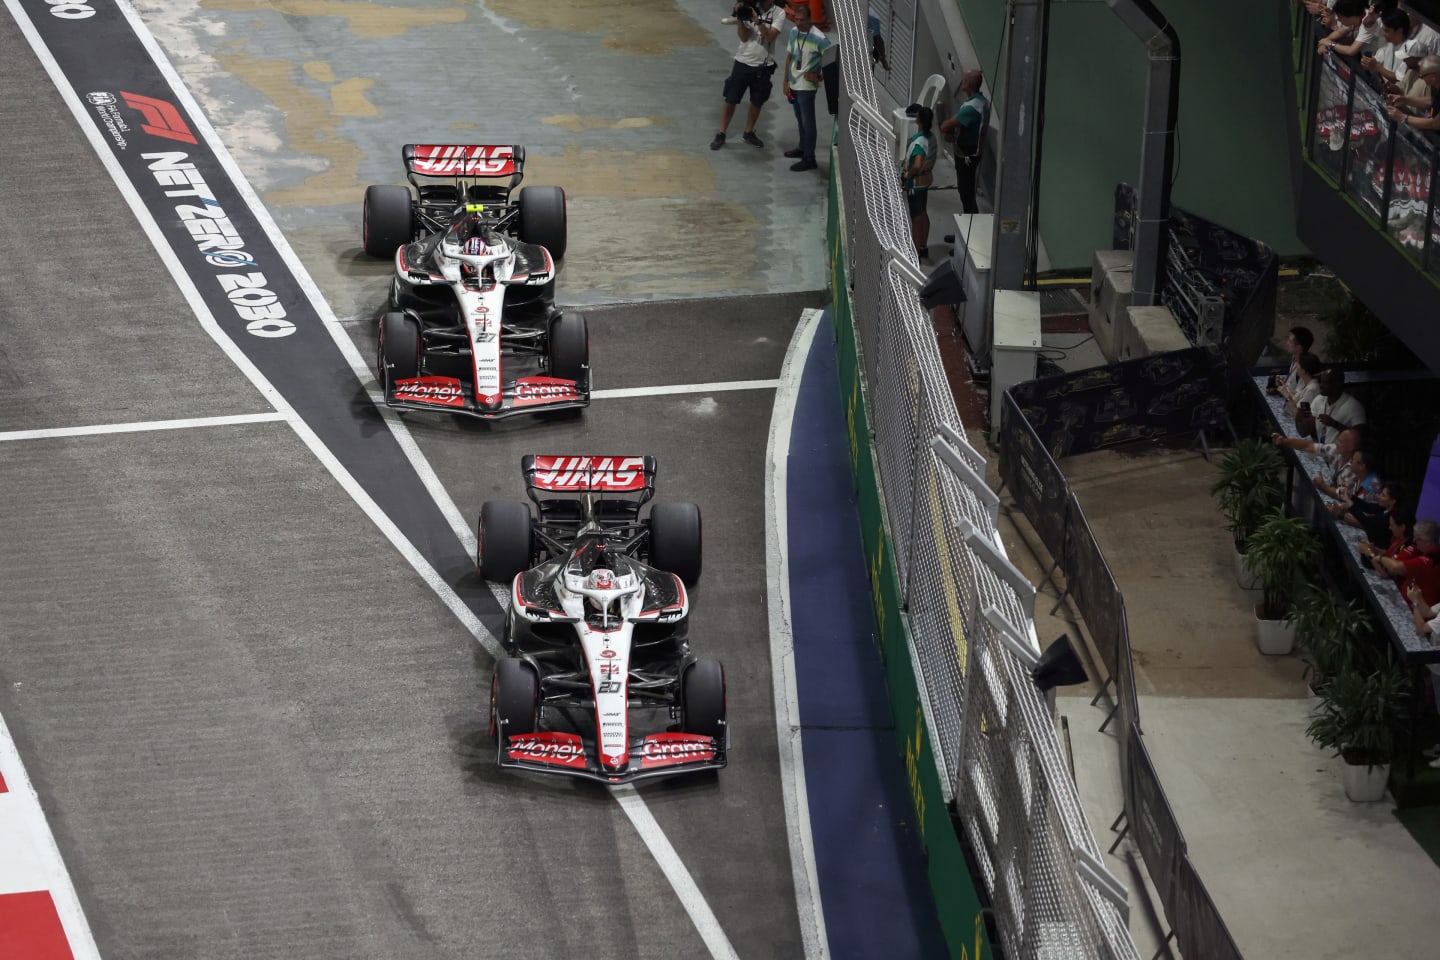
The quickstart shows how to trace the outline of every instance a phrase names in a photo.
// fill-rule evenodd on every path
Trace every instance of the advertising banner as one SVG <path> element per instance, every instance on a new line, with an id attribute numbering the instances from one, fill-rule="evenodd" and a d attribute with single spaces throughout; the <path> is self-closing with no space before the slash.
<path id="1" fill-rule="evenodd" d="M 1068 484 L 1052 457 L 1045 449 L 1015 400 L 1012 391 L 1004 399 L 1001 410 L 1001 432 L 998 444 L 1001 453 L 999 465 L 1003 482 L 1053 558 L 1063 562 L 1067 524 L 1066 511 L 1070 499 Z"/>
<path id="2" fill-rule="evenodd" d="M 1188 858 L 1183 857 L 1179 866 L 1176 887 L 1176 913 L 1170 915 L 1180 953 L 1186 957 L 1200 957 L 1209 960 L 1242 960 L 1242 956 L 1205 887 Z"/>
<path id="3" fill-rule="evenodd" d="M 1075 495 L 1071 491 L 1067 510 L 1068 524 L 1065 551 L 1061 563 L 1070 591 L 1089 631 L 1109 677 L 1117 677 L 1122 629 L 1125 623 L 1123 599 Z"/>
<path id="4" fill-rule="evenodd" d="M 1181 860 L 1185 852 L 1185 843 L 1147 752 L 1137 725 L 1132 725 L 1127 731 L 1131 784 L 1126 810 L 1127 818 L 1151 879 L 1155 886 L 1166 916 L 1177 930 L 1177 880 Z M 1209 957 L 1208 953 L 1190 954 L 1185 956 Z"/>

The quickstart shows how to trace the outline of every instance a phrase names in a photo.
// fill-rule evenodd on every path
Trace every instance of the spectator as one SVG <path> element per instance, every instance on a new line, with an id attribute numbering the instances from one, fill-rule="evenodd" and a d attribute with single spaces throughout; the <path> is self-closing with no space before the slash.
<path id="1" fill-rule="evenodd" d="M 929 192 L 933 179 L 932 171 L 938 152 L 933 129 L 933 110 L 922 106 L 915 113 L 917 132 L 911 138 L 901 177 L 911 221 L 912 240 L 921 263 L 929 261 L 928 240 L 930 225 L 927 209 Z"/>
<path id="2" fill-rule="evenodd" d="M 1382 15 L 1380 20 L 1382 37 L 1386 41 L 1372 52 L 1366 52 L 1361 59 L 1362 67 L 1381 78 L 1386 85 L 1394 84 L 1397 93 L 1408 70 L 1404 58 L 1409 54 L 1410 42 L 1408 38 L 1411 27 L 1410 16 L 1404 10 L 1394 9 Z"/>
<path id="3" fill-rule="evenodd" d="M 1290 329 L 1285 342 L 1285 347 L 1290 355 L 1291 360 L 1286 377 L 1283 381 L 1276 381 L 1277 390 L 1281 384 L 1293 393 L 1299 389 L 1299 360 L 1302 355 L 1311 350 L 1314 340 L 1313 333 L 1305 326 L 1295 326 Z"/>
<path id="4" fill-rule="evenodd" d="M 1387 481 L 1381 485 L 1377 501 L 1373 504 L 1363 500 L 1352 500 L 1348 511 L 1342 516 L 1343 522 L 1362 528 L 1366 533 L 1367 539 L 1382 548 L 1388 548 L 1391 540 L 1390 520 L 1399 505 L 1408 503 L 1408 492 L 1402 483 Z"/>
<path id="5" fill-rule="evenodd" d="M 831 43 L 825 34 L 813 25 L 811 10 L 807 4 L 796 2 L 789 5 L 789 15 L 795 23 L 787 42 L 784 89 L 785 95 L 793 102 L 799 136 L 799 146 L 784 153 L 787 158 L 794 158 L 798 161 L 789 168 L 793 171 L 815 170 L 818 165 L 815 158 L 816 136 L 815 98 L 817 89 L 822 81 L 821 64 L 823 52 Z"/>
<path id="6" fill-rule="evenodd" d="M 1362 16 L 1359 24 L 1355 29 L 1353 39 L 1348 42 L 1343 42 L 1334 48 L 1335 52 L 1347 56 L 1353 56 L 1372 53 L 1385 43 L 1381 21 L 1382 10 L 1380 4 L 1370 3 Z"/>
<path id="7" fill-rule="evenodd" d="M 1366 415 L 1362 404 L 1352 395 L 1345 392 L 1344 372 L 1332 367 L 1321 375 L 1321 396 L 1312 402 L 1311 409 L 1316 419 L 1318 439 L 1324 443 L 1333 443 L 1342 431 L 1366 422 Z"/>
<path id="8" fill-rule="evenodd" d="M 1321 388 L 1318 377 L 1321 367 L 1321 363 L 1318 357 L 1306 351 L 1298 359 L 1296 367 L 1298 375 L 1295 379 L 1296 386 L 1292 388 L 1290 376 L 1280 383 L 1277 392 L 1286 399 L 1288 409 L 1292 417 L 1296 415 L 1301 404 L 1310 405 L 1319 397 Z"/>
<path id="9" fill-rule="evenodd" d="M 1419 587 L 1412 584 L 1406 594 L 1411 604 L 1414 620 L 1417 630 L 1421 635 L 1433 637 L 1440 635 L 1440 612 L 1433 606 L 1425 601 Z M 1432 760 L 1431 766 L 1440 765 Z"/>
<path id="10" fill-rule="evenodd" d="M 1402 578 L 1401 591 L 1409 603 L 1412 585 L 1418 587 L 1421 596 L 1426 604 L 1432 606 L 1440 602 L 1440 527 L 1434 520 L 1421 520 L 1414 524 L 1413 542 L 1417 555 L 1409 559 L 1403 560 L 1386 557 L 1375 562 L 1393 577 Z"/>
<path id="11" fill-rule="evenodd" d="M 1356 502 L 1362 502 L 1373 506 L 1378 504 L 1380 492 L 1382 485 L 1379 477 L 1374 470 L 1374 454 L 1361 447 L 1353 452 L 1350 463 L 1350 476 L 1348 485 L 1336 489 L 1337 502 L 1327 504 L 1327 509 L 1333 516 L 1342 517 L 1349 513 Z"/>
<path id="12" fill-rule="evenodd" d="M 1317 46 L 1317 54 L 1323 55 L 1332 51 L 1349 55 L 1359 49 L 1358 32 L 1368 11 L 1362 0 L 1336 0 L 1332 8 L 1337 21 L 1332 32 L 1320 40 Z"/>
<path id="13" fill-rule="evenodd" d="M 831 45 L 823 52 L 821 72 L 825 90 L 828 113 L 833 117 L 838 114 L 839 81 L 838 38 L 831 19 L 828 14 L 826 0 L 791 0 L 792 5 L 806 5 L 810 8 L 812 24 L 830 39 Z M 793 16 L 787 10 L 787 15 L 793 20 Z"/>
<path id="14" fill-rule="evenodd" d="M 1387 113 L 1392 121 L 1418 129 L 1431 131 L 1440 129 L 1440 56 L 1430 55 L 1420 61 L 1416 71 L 1427 87 L 1427 95 L 1409 96 L 1400 93 L 1388 94 L 1386 98 L 1390 105 Z M 1420 110 L 1420 116 L 1410 114 L 1407 109 Z"/>
<path id="15" fill-rule="evenodd" d="M 1318 456 L 1325 460 L 1330 472 L 1329 480 L 1322 474 L 1317 474 L 1312 479 L 1316 487 L 1329 496 L 1336 496 L 1336 489 L 1350 483 L 1351 459 L 1361 440 L 1360 432 L 1354 428 L 1341 432 L 1334 443 L 1320 443 L 1304 438 L 1291 438 L 1278 433 L 1272 433 L 1272 440 L 1276 445 Z"/>
<path id="16" fill-rule="evenodd" d="M 712 151 L 724 147 L 728 127 L 737 105 L 748 90 L 750 100 L 743 140 L 755 147 L 764 147 L 754 131 L 763 106 L 772 93 L 772 79 L 776 66 L 773 56 L 774 42 L 779 33 L 779 11 L 770 0 L 756 0 L 753 4 L 736 5 L 736 13 L 746 13 L 746 19 L 737 19 L 738 46 L 732 62 L 730 73 L 724 84 L 722 110 L 719 129 L 710 145 Z M 748 6 L 748 11 L 742 11 L 740 6 Z"/>
<path id="17" fill-rule="evenodd" d="M 940 130 L 947 140 L 954 140 L 957 187 L 965 214 L 979 213 L 977 198 L 977 178 L 983 134 L 988 121 L 988 101 L 982 93 L 983 75 L 980 70 L 970 70 L 961 79 L 960 94 L 963 99 L 955 115 L 941 123 Z"/>
<path id="18" fill-rule="evenodd" d="M 1390 539 L 1388 547 L 1382 549 L 1370 541 L 1363 541 L 1357 545 L 1357 550 L 1375 572 L 1383 576 L 1391 577 L 1398 588 L 1403 583 L 1404 577 L 1394 575 L 1383 565 L 1390 562 L 1403 563 L 1419 556 L 1419 552 L 1413 543 L 1414 514 L 1409 508 L 1397 507 L 1392 513 L 1388 524 Z"/>

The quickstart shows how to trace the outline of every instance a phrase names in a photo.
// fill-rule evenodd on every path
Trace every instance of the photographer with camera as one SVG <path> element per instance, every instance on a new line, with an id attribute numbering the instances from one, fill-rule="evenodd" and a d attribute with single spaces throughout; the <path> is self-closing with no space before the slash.
<path id="1" fill-rule="evenodd" d="M 710 145 L 712 150 L 719 150 L 725 145 L 727 129 L 736 108 L 748 89 L 750 101 L 743 141 L 756 147 L 765 145 L 754 132 L 762 107 L 772 93 L 772 78 L 778 67 L 772 55 L 781 13 L 771 0 L 742 0 L 735 5 L 733 13 L 739 41 L 730 73 L 723 86 L 723 101 L 719 129 Z"/>

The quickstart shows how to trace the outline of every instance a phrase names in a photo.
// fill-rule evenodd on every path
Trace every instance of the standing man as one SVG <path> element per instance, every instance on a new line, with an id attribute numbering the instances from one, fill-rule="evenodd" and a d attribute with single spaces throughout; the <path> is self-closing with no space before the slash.
<path id="1" fill-rule="evenodd" d="M 815 170 L 818 165 L 815 158 L 816 132 L 815 102 L 817 89 L 823 80 L 821 63 L 824 50 L 831 44 L 826 35 L 813 25 L 810 8 L 807 3 L 797 2 L 790 5 L 789 14 L 795 25 L 788 38 L 785 74 L 784 91 L 793 104 L 796 117 L 799 137 L 799 146 L 784 153 L 787 158 L 794 158 L 798 161 L 789 168 L 793 171 Z"/>
<path id="2" fill-rule="evenodd" d="M 756 0 L 752 3 L 741 0 L 734 9 L 739 42 L 729 75 L 723 87 L 723 102 L 719 130 L 710 144 L 712 150 L 721 149 L 725 143 L 727 129 L 737 106 L 748 89 L 750 99 L 745 130 L 741 139 L 755 147 L 763 147 L 763 143 L 754 132 L 762 107 L 771 95 L 773 75 L 777 67 L 773 57 L 774 42 L 779 33 L 780 12 L 771 0 Z"/>
<path id="3" fill-rule="evenodd" d="M 912 240 L 921 263 L 929 262 L 928 240 L 930 225 L 927 208 L 929 190 L 933 180 L 932 171 L 938 151 L 933 130 L 933 110 L 922 106 L 917 109 L 915 117 L 918 132 L 911 137 L 901 176 L 902 185 L 905 190 L 908 210 L 911 220 Z"/>
<path id="4" fill-rule="evenodd" d="M 962 102 L 954 117 L 941 122 L 941 133 L 954 141 L 957 185 L 964 213 L 971 214 L 979 212 L 976 194 L 976 183 L 982 137 L 988 118 L 988 101 L 981 92 L 983 73 L 977 69 L 963 74 L 960 90 Z"/>

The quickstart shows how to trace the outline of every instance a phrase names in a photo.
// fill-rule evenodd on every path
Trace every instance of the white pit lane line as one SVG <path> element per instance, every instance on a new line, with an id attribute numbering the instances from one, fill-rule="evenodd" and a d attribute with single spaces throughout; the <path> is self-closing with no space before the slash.
<path id="1" fill-rule="evenodd" d="M 129 181 L 17 0 L 3 0 L 99 158 L 206 332 L 276 410 L 330 473 L 492 658 L 504 656 L 501 646 L 470 609 L 322 443 L 309 426 L 219 327 L 188 274 L 170 249 L 151 214 Z M 116 0 L 116 4 L 192 119 L 236 189 L 270 239 L 391 430 L 433 498 L 469 552 L 474 553 L 475 535 L 395 412 L 379 402 L 372 373 L 286 239 L 212 127 L 206 115 L 128 0 Z M 737 956 L 709 906 L 674 849 L 636 792 L 613 794 L 672 885 L 679 900 L 715 958 L 725 960 Z"/>
<path id="2" fill-rule="evenodd" d="M 0 432 L 0 442 L 24 440 L 95 436 L 102 435 L 189 429 L 282 421 L 288 419 L 284 413 L 273 412 L 155 421 L 135 422 L 68 427 L 36 429 Z"/>

